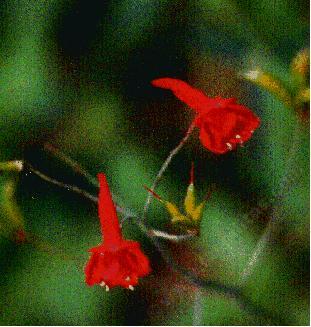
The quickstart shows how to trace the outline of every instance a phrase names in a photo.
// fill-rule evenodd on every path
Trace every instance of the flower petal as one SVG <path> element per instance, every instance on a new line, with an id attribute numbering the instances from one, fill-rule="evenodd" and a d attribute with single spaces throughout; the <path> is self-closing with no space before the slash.
<path id="1" fill-rule="evenodd" d="M 156 79 L 151 82 L 153 86 L 171 90 L 175 95 L 178 98 L 185 103 L 194 110 L 199 113 L 207 107 L 212 106 L 213 100 L 205 95 L 202 91 L 192 87 L 182 80 L 170 78 L 159 78 L 161 79 Z"/>
<path id="2" fill-rule="evenodd" d="M 209 109 L 208 113 L 198 116 L 196 120 L 197 126 L 201 129 L 200 134 L 200 139 L 203 145 L 211 151 L 217 154 L 222 154 L 234 149 L 235 149 L 238 144 L 242 144 L 250 138 L 255 129 L 259 126 L 260 122 L 259 118 L 254 113 L 244 106 L 236 104 L 231 104 L 225 107 Z"/>
<path id="3" fill-rule="evenodd" d="M 138 283 L 138 278 L 148 275 L 151 271 L 149 260 L 140 249 L 140 244 L 137 242 L 129 240 L 123 240 L 120 244 L 119 248 L 113 249 L 109 246 L 101 245 L 95 248 L 91 249 L 92 254 L 85 268 L 86 282 L 89 286 L 96 284 L 100 284 L 107 285 L 109 288 L 117 286 L 121 286 L 127 288 L 131 285 L 135 287 Z"/>

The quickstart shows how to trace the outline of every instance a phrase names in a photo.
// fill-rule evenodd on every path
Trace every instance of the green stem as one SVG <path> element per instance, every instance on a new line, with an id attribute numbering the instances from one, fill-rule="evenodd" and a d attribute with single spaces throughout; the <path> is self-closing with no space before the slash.
<path id="1" fill-rule="evenodd" d="M 255 266 L 258 262 L 262 256 L 267 246 L 270 242 L 275 230 L 280 222 L 282 216 L 280 212 L 284 199 L 289 192 L 292 180 L 291 175 L 292 172 L 296 173 L 297 169 L 293 168 L 297 152 L 299 148 L 300 136 L 300 125 L 298 120 L 295 115 L 296 120 L 295 123 L 296 125 L 294 129 L 292 141 L 290 149 L 288 152 L 288 158 L 287 167 L 279 186 L 280 193 L 275 198 L 276 203 L 273 206 L 270 220 L 265 229 L 263 233 L 257 243 L 253 252 L 240 277 L 239 284 L 244 285 L 253 272 Z"/>
<path id="2" fill-rule="evenodd" d="M 142 219 L 138 219 L 137 215 L 133 214 L 134 220 L 142 232 L 147 236 L 158 251 L 165 262 L 172 270 L 178 273 L 190 284 L 204 291 L 208 295 L 212 292 L 216 292 L 236 301 L 241 308 L 250 314 L 260 318 L 265 318 L 268 322 L 280 325 L 288 325 L 289 323 L 282 317 L 276 316 L 275 313 L 270 312 L 252 301 L 248 296 L 244 294 L 240 288 L 223 284 L 221 282 L 210 280 L 206 280 L 198 276 L 194 273 L 181 266 L 172 258 L 167 249 L 163 247 L 159 239 L 151 235 L 149 230 L 144 223 Z M 63 188 L 67 189 L 83 196 L 94 203 L 98 203 L 98 198 L 81 189 L 76 186 L 71 185 L 60 182 L 40 172 L 32 167 L 31 165 L 27 164 L 28 168 L 39 177 L 46 181 Z M 176 148 L 172 151 L 161 168 L 155 180 L 154 184 L 157 185 L 163 173 L 166 169 L 172 159 L 182 147 L 189 137 L 192 131 L 194 126 L 191 125 L 186 135 Z M 116 206 L 118 212 L 124 213 L 124 210 L 118 206 Z"/>
<path id="3" fill-rule="evenodd" d="M 195 126 L 194 122 L 192 122 L 187 131 L 185 135 L 178 145 L 170 152 L 167 158 L 162 165 L 153 183 L 151 189 L 150 187 L 151 192 L 148 193 L 144 207 L 141 219 L 144 223 L 145 222 L 147 214 L 147 212 L 153 198 L 152 192 L 154 192 L 154 191 L 161 179 L 164 173 L 173 159 L 186 143 L 195 127 Z"/>

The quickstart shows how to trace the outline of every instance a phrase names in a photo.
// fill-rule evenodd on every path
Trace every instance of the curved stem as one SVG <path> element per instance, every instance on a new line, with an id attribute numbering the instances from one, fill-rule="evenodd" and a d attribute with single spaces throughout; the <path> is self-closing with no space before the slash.
<path id="1" fill-rule="evenodd" d="M 192 272 L 181 266 L 177 263 L 175 261 L 168 252 L 162 245 L 160 241 L 157 237 L 151 235 L 149 230 L 141 220 L 139 220 L 137 215 L 133 214 L 136 219 L 134 220 L 142 232 L 147 236 L 158 251 L 165 262 L 172 270 L 178 273 L 186 279 L 188 283 L 207 292 L 213 291 L 236 301 L 242 309 L 246 310 L 250 314 L 259 317 L 263 317 L 268 320 L 273 322 L 277 321 L 281 325 L 287 325 L 289 324 L 279 317 L 275 317 L 275 315 L 256 304 L 247 296 L 243 294 L 240 288 L 223 284 L 217 281 L 203 279 Z M 42 179 L 60 187 L 67 189 L 83 196 L 94 203 L 98 204 L 98 198 L 83 190 L 75 186 L 63 183 L 48 176 L 35 169 L 28 163 L 26 165 L 28 169 Z M 116 206 L 117 211 L 121 213 L 127 212 L 118 206 Z"/>
<path id="2" fill-rule="evenodd" d="M 208 292 L 213 291 L 219 294 L 227 296 L 228 298 L 236 300 L 239 305 L 242 309 L 246 311 L 250 314 L 259 317 L 263 317 L 270 321 L 277 322 L 277 324 L 286 325 L 287 323 L 282 317 L 276 316 L 276 314 L 268 311 L 252 301 L 249 297 L 244 294 L 240 288 L 228 285 L 223 284 L 220 282 L 212 280 L 206 280 L 196 275 L 196 274 L 182 266 L 179 265 L 171 256 L 165 248 L 164 249 L 158 238 L 154 237 L 150 237 L 149 233 L 149 229 L 145 226 L 143 222 L 136 220 L 136 223 L 140 229 L 150 240 L 155 247 L 159 252 L 161 256 L 168 266 L 174 271 L 178 273 L 187 280 L 187 282 L 196 287 Z"/>
<path id="3" fill-rule="evenodd" d="M 36 169 L 30 164 L 26 162 L 24 162 L 25 168 L 26 166 L 29 170 L 29 171 L 33 173 L 39 177 L 47 182 L 48 182 L 57 186 L 68 190 L 80 195 L 97 204 L 98 202 L 98 197 L 93 195 L 86 191 L 74 185 L 64 183 L 57 180 L 48 176 L 40 171 Z M 117 212 L 123 214 L 127 217 L 131 216 L 136 217 L 136 215 L 132 213 L 129 213 L 129 210 L 123 208 L 115 204 Z"/>
<path id="4" fill-rule="evenodd" d="M 292 168 L 296 155 L 298 147 L 299 149 L 300 133 L 300 127 L 299 123 L 296 118 L 296 128 L 294 128 L 292 143 L 291 147 L 288 153 L 288 161 L 286 170 L 284 175 L 281 181 L 279 186 L 280 192 L 275 198 L 276 203 L 273 206 L 270 220 L 265 229 L 262 235 L 258 241 L 253 252 L 240 277 L 239 284 L 244 285 L 249 277 L 252 273 L 256 264 L 262 255 L 267 245 L 270 241 L 275 229 L 281 218 L 281 215 L 279 211 L 282 205 L 282 202 L 286 196 L 288 194 L 292 179 L 291 176 L 291 171 L 296 172 L 296 169 Z"/>
<path id="5" fill-rule="evenodd" d="M 53 155 L 57 158 L 61 160 L 71 167 L 76 173 L 80 174 L 86 178 L 90 183 L 92 185 L 97 187 L 100 185 L 99 184 L 96 178 L 95 178 L 82 167 L 81 168 L 80 164 L 68 156 L 51 144 L 49 143 L 45 143 L 44 145 L 44 149 L 51 153 Z"/>
<path id="6" fill-rule="evenodd" d="M 76 193 L 81 195 L 90 200 L 93 202 L 97 203 L 98 199 L 98 198 L 74 185 L 67 184 L 59 181 L 48 176 L 34 168 L 31 164 L 25 162 L 25 166 L 29 169 L 29 171 L 33 173 L 42 179 L 48 182 Z"/>
<path id="7" fill-rule="evenodd" d="M 149 229 L 149 235 L 161 238 L 175 242 L 179 242 L 191 239 L 195 237 L 197 235 L 187 234 L 178 235 L 172 234 L 166 233 L 166 232 L 154 229 Z"/>
<path id="8" fill-rule="evenodd" d="M 203 319 L 203 308 L 202 297 L 203 295 L 201 289 L 199 289 L 199 288 L 195 290 L 194 300 L 193 307 L 193 314 L 192 325 L 194 326 L 198 326 L 202 325 Z"/>
<path id="9" fill-rule="evenodd" d="M 154 191 L 166 170 L 174 157 L 182 148 L 185 144 L 189 138 L 195 126 L 194 122 L 192 122 L 187 131 L 185 135 L 178 145 L 170 152 L 167 158 L 162 165 L 150 189 L 152 191 L 150 192 L 149 192 L 144 206 L 142 215 L 141 220 L 145 222 L 146 218 L 147 212 L 153 198 L 152 193 Z"/>

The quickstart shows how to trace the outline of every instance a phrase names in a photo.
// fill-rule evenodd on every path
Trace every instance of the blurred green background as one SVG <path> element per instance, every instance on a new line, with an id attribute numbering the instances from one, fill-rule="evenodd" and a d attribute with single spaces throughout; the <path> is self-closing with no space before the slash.
<path id="1" fill-rule="evenodd" d="M 200 238 L 182 245 L 168 245 L 173 255 L 187 262 L 196 261 L 193 269 L 225 284 L 236 285 L 243 270 L 270 217 L 273 196 L 283 195 L 280 212 L 282 218 L 272 242 L 267 248 L 244 287 L 244 291 L 255 303 L 273 313 L 270 321 L 245 311 L 234 300 L 214 292 L 200 293 L 168 268 L 148 239 L 128 220 L 124 225 L 124 234 L 129 238 L 139 240 L 152 263 L 153 274 L 142 280 L 134 292 L 117 288 L 107 293 L 100 287 L 89 288 L 85 285 L 83 267 L 88 258 L 88 249 L 101 241 L 96 206 L 80 196 L 47 183 L 26 170 L 20 173 L 6 172 L 0 176 L 1 197 L 0 230 L 0 325 L 189 325 L 196 323 L 207 325 L 240 325 L 277 324 L 277 317 L 283 317 L 285 323 L 293 325 L 309 325 L 309 131 L 303 123 L 297 131 L 295 113 L 272 95 L 241 78 L 242 72 L 258 67 L 271 72 L 290 86 L 289 65 L 296 52 L 309 45 L 309 5 L 308 1 L 262 0 L 243 1 L 217 0 L 176 1 L 132 0 L 113 1 L 3 0 L 0 4 L 0 116 L 0 160 L 25 159 L 39 170 L 59 180 L 79 186 L 94 194 L 98 191 L 59 160 L 52 157 L 43 150 L 43 144 L 48 141 L 76 160 L 91 173 L 105 172 L 120 204 L 140 213 L 147 195 L 142 185 L 150 186 L 163 161 L 183 136 L 193 116 L 191 111 L 169 92 L 151 87 L 150 81 L 155 78 L 168 76 L 182 79 L 203 90 L 211 96 L 235 97 L 261 117 L 262 124 L 245 147 L 222 156 L 215 156 L 202 147 L 197 136 L 193 136 L 168 169 L 157 191 L 168 199 L 181 203 L 186 191 L 191 161 L 195 162 L 196 188 L 199 199 L 213 182 L 217 187 L 205 209 Z M 16 181 L 15 207 L 23 218 L 26 231 L 40 239 L 41 244 L 18 244 L 12 240 L 14 222 L 7 209 L 6 185 Z M 148 216 L 150 226 L 167 230 L 169 218 L 161 206 L 154 201 Z M 294 163 L 288 168 L 288 157 L 294 133 L 299 133 Z M 287 190 L 280 189 L 283 177 L 294 173 Z"/>

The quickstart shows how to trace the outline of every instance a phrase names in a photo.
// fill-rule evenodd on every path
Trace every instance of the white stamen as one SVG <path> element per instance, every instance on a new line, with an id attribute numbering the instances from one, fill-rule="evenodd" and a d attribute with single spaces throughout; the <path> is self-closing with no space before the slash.
<path id="1" fill-rule="evenodd" d="M 124 279 L 127 281 L 131 280 L 130 279 L 130 277 L 128 276 Z"/>
<path id="2" fill-rule="evenodd" d="M 254 130 L 251 130 L 250 133 L 254 133 Z"/>
<path id="3" fill-rule="evenodd" d="M 131 285 L 129 285 L 128 288 L 132 291 L 134 291 L 134 287 Z"/>
<path id="4" fill-rule="evenodd" d="M 104 287 L 106 285 L 104 281 L 103 280 L 100 284 L 101 287 Z"/>
<path id="5" fill-rule="evenodd" d="M 106 286 L 106 292 L 110 291 L 109 290 L 109 288 L 107 284 Z"/>
<path id="6" fill-rule="evenodd" d="M 232 150 L 232 145 L 230 143 L 226 143 L 227 146 L 229 150 Z"/>
<path id="7" fill-rule="evenodd" d="M 241 137 L 241 136 L 237 134 L 236 137 L 238 139 L 242 138 Z"/>

